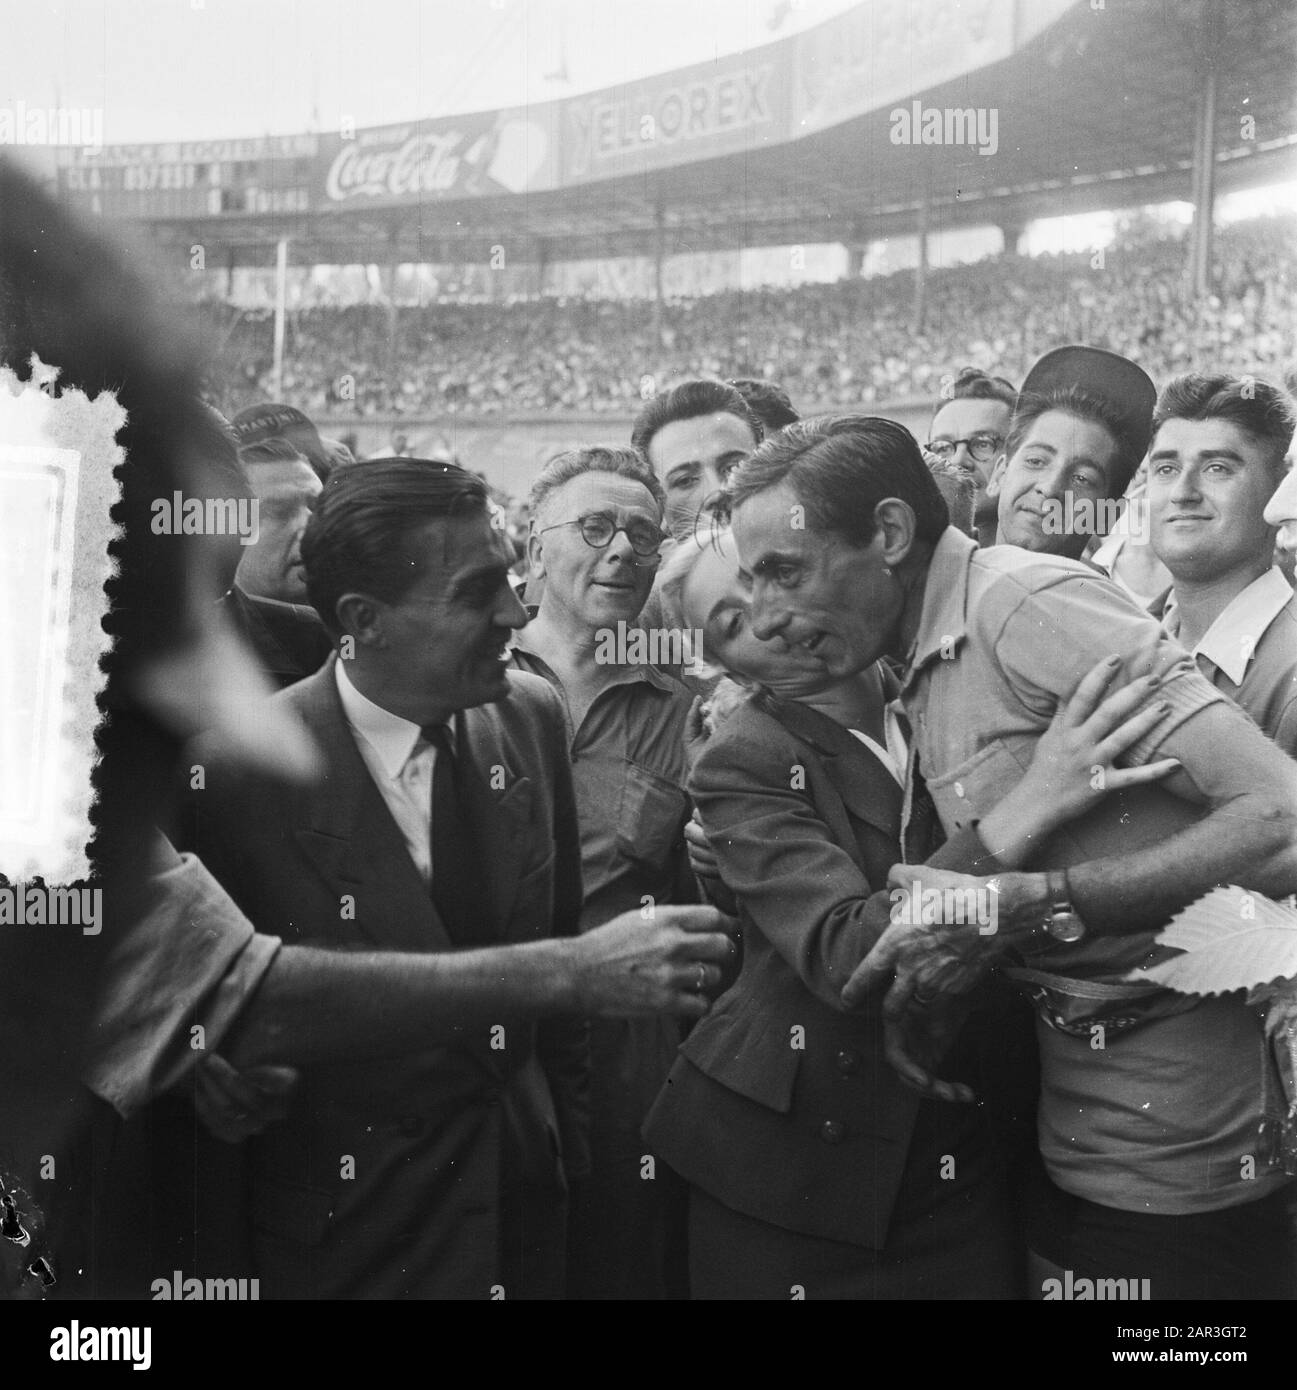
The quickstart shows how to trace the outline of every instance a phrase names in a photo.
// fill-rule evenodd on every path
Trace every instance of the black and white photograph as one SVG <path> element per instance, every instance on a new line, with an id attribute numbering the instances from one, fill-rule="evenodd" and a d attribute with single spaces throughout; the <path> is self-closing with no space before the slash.
<path id="1" fill-rule="evenodd" d="M 0 1292 L 13 1366 L 226 1374 L 281 1353 L 302 1370 L 393 1370 L 444 1326 L 410 1303 L 887 1303 L 872 1354 L 943 1372 L 980 1347 L 1083 1374 L 1126 1363 L 1282 1367 L 1297 1273 L 1297 8 L 1295 0 L 57 0 L 0 0 Z M 569 1330 L 507 1309 L 466 1316 L 534 1337 Z"/>

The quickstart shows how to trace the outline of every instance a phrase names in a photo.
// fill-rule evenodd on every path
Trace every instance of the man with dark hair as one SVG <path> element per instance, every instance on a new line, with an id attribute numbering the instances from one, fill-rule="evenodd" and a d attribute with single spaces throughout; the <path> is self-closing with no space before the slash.
<path id="1" fill-rule="evenodd" d="M 934 812 L 947 836 L 969 831 L 1018 782 L 1061 700 L 1104 658 L 1163 716 L 1125 757 L 1134 766 L 1170 756 L 1182 765 L 1166 779 L 1105 799 L 1031 851 L 1032 872 L 1010 871 L 986 850 L 989 879 L 895 866 L 891 882 L 899 890 L 979 895 L 995 907 L 994 931 L 984 932 L 948 909 L 893 921 L 843 994 L 850 1006 L 895 975 L 884 1008 L 896 1020 L 968 985 L 1008 949 L 1042 956 L 1050 987 L 1038 989 L 1042 1062 L 1041 1151 L 1055 1186 L 1032 1245 L 1042 1259 L 1093 1277 L 1113 1277 L 1119 1241 L 1142 1229 L 1155 1297 L 1254 1296 L 1257 1287 L 1286 1288 L 1291 1275 L 1285 1246 L 1274 1239 L 1285 1178 L 1274 1170 L 1242 1182 L 1236 1158 L 1253 1142 L 1261 1103 L 1256 1021 L 1236 999 L 1184 1003 L 1127 979 L 1170 914 L 1225 881 L 1284 897 L 1297 883 L 1297 764 L 1278 759 L 1254 725 L 1204 679 L 1180 647 L 1112 585 L 1076 563 L 1003 544 L 982 552 L 933 509 L 934 484 L 911 438 L 899 427 L 883 449 L 875 422 L 846 420 L 796 425 L 762 449 L 731 479 L 734 535 L 752 583 L 752 631 L 817 654 L 831 673 L 849 674 L 888 654 L 906 664 L 902 696 L 913 734 L 907 796 L 909 821 Z M 1093 1051 L 1094 1027 L 1121 1037 L 1103 1052 Z"/>
<path id="2" fill-rule="evenodd" d="M 482 481 L 453 465 L 396 458 L 338 471 L 323 489 L 301 545 L 309 593 L 338 650 L 320 673 L 277 696 L 320 744 L 325 779 L 305 792 L 246 776 L 219 743 L 198 746 L 190 761 L 204 770 L 203 787 L 192 794 L 195 849 L 260 932 L 335 950 L 461 951 L 576 934 L 581 906 L 579 843 L 560 704 L 544 680 L 508 670 L 508 638 L 527 618 L 508 584 L 511 555 Z M 463 1030 L 447 1046 L 385 1062 L 324 1063 L 304 1070 L 302 1093 L 288 1119 L 252 1144 L 254 1258 L 264 1293 L 278 1297 L 491 1297 L 554 1297 L 563 1294 L 566 1182 L 586 1169 L 586 1029 L 576 1021 L 533 1022 L 503 1007 L 491 1021 Z"/>
<path id="3" fill-rule="evenodd" d="M 327 479 L 336 460 L 335 452 L 323 440 L 313 422 L 298 408 L 284 404 L 264 403 L 246 408 L 234 416 L 231 423 L 240 451 L 273 440 L 284 441 L 304 456 L 321 481 Z"/>
<path id="4" fill-rule="evenodd" d="M 975 484 L 974 521 L 982 545 L 994 544 L 996 532 L 996 505 L 986 490 L 993 467 L 1003 451 L 1018 391 L 1004 377 L 993 377 L 977 368 L 965 365 L 944 390 L 929 427 L 926 449 L 944 465 L 969 473 Z"/>
<path id="5" fill-rule="evenodd" d="M 1104 535 L 1147 448 L 1156 393 L 1151 380 L 1136 364 L 1114 353 L 1082 345 L 1047 352 L 1030 370 L 1016 404 L 1004 448 L 986 487 L 988 496 L 997 499 L 997 542 L 1079 561 L 1093 537 Z"/>
<path id="6" fill-rule="evenodd" d="M 802 418 L 793 406 L 787 393 L 774 382 L 753 378 L 737 378 L 728 382 L 744 399 L 749 408 L 762 424 L 763 438 Z"/>
<path id="7" fill-rule="evenodd" d="M 330 640 L 316 612 L 305 604 L 306 591 L 299 546 L 314 499 L 321 490 L 321 481 L 305 455 L 284 436 L 271 436 L 240 449 L 237 457 L 256 501 L 258 523 L 255 541 L 242 550 L 233 583 L 220 604 L 238 634 L 252 647 L 262 670 L 279 689 L 319 669 L 331 650 Z"/>
<path id="8" fill-rule="evenodd" d="M 1262 380 L 1191 374 L 1176 378 L 1164 389 L 1155 413 L 1148 488 L 1153 548 L 1175 581 L 1160 611 L 1164 627 L 1195 656 L 1206 677 L 1251 715 L 1261 729 L 1291 755 L 1297 757 L 1297 600 L 1286 578 L 1272 565 L 1274 531 L 1265 518 L 1266 505 L 1285 475 L 1297 415 L 1288 394 Z"/>
<path id="9" fill-rule="evenodd" d="M 632 425 L 631 444 L 647 457 L 667 495 L 665 526 L 672 536 L 679 538 L 692 534 L 705 503 L 722 488 L 731 470 L 753 450 L 762 438 L 762 425 L 737 389 L 720 381 L 696 380 L 684 382 L 653 397 L 644 405 Z"/>

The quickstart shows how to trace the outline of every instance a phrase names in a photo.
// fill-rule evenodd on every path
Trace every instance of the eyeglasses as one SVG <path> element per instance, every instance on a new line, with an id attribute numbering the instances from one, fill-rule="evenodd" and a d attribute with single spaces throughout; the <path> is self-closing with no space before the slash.
<path id="1" fill-rule="evenodd" d="M 635 519 L 622 524 L 615 516 L 608 513 L 589 513 L 573 520 L 541 528 L 538 535 L 563 526 L 576 526 L 580 528 L 583 539 L 591 548 L 604 549 L 610 544 L 618 531 L 624 531 L 634 552 L 641 556 L 657 555 L 667 534 L 650 522 Z"/>
<path id="2" fill-rule="evenodd" d="M 965 439 L 948 439 L 942 438 L 929 441 L 925 447 L 931 453 L 944 461 L 953 457 L 961 444 L 967 445 L 969 456 L 978 462 L 988 462 L 1000 452 L 1005 443 L 1004 436 L 991 432 L 979 432 Z"/>

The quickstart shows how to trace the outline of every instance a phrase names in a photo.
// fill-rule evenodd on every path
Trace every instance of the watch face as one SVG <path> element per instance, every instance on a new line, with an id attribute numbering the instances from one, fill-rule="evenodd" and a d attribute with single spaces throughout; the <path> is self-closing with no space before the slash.
<path id="1" fill-rule="evenodd" d="M 1085 925 L 1073 911 L 1053 912 L 1047 923 L 1047 931 L 1055 940 L 1066 943 L 1071 943 L 1082 939 L 1086 934 Z"/>

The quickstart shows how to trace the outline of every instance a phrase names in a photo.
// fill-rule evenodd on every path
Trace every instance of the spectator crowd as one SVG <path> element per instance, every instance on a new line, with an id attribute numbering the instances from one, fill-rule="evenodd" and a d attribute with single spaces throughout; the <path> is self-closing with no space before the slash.
<path id="1" fill-rule="evenodd" d="M 631 413 L 663 383 L 698 374 L 778 380 L 805 410 L 866 406 L 939 393 L 945 363 L 966 362 L 1019 379 L 1043 351 L 1081 340 L 1135 357 L 1159 380 L 1190 368 L 1205 355 L 1225 371 L 1281 373 L 1297 329 L 1297 279 L 1290 252 L 1297 234 L 1292 219 L 1271 218 L 1231 224 L 1216 236 L 1216 292 L 1204 305 L 1194 301 L 1185 282 L 1185 241 L 1132 236 L 1097 252 L 1035 256 L 1005 254 L 973 264 L 928 272 L 924 330 L 915 332 L 913 273 L 790 288 L 731 291 L 662 305 L 660 340 L 655 342 L 653 305 L 647 301 L 543 298 L 507 303 L 446 302 L 418 307 L 311 308 L 289 315 L 281 398 L 316 416 L 435 415 L 453 410 L 490 416 L 552 411 Z M 209 304 L 202 311 L 221 347 L 207 374 L 210 399 L 228 414 L 271 397 L 272 327 L 269 315 Z"/>

